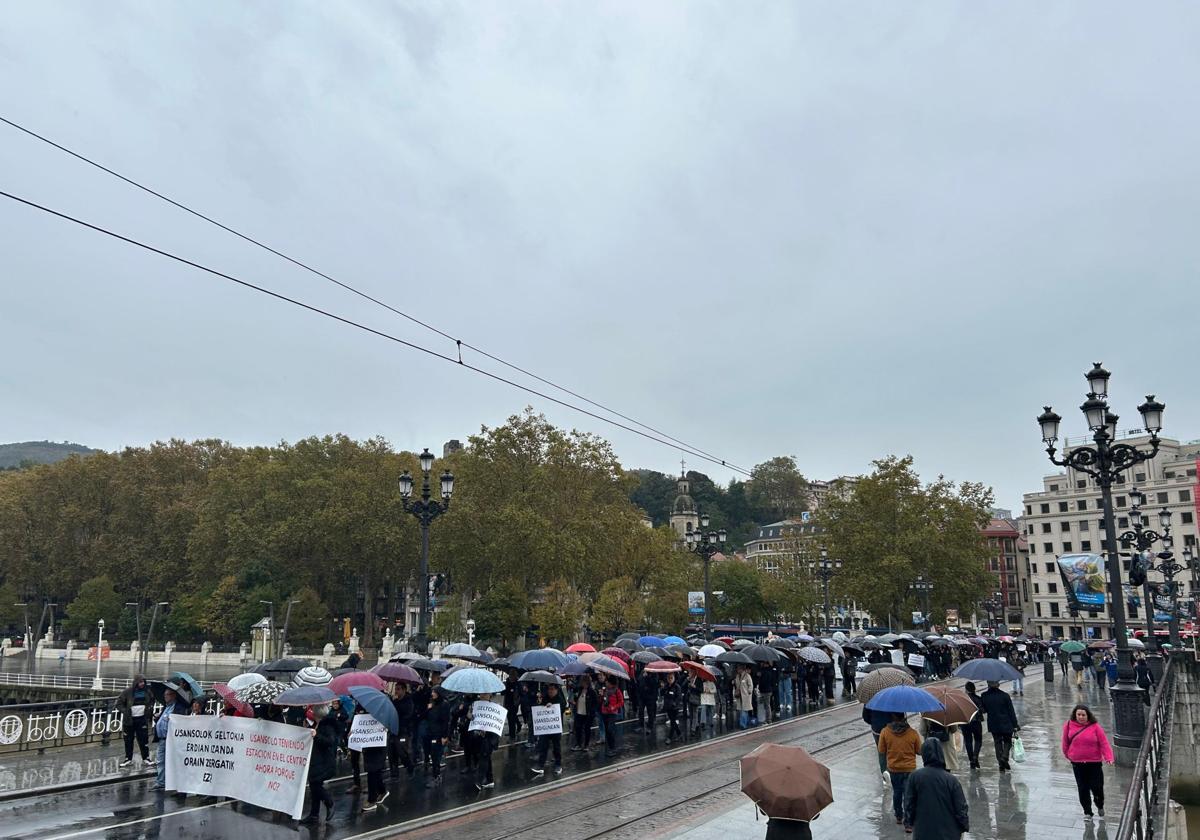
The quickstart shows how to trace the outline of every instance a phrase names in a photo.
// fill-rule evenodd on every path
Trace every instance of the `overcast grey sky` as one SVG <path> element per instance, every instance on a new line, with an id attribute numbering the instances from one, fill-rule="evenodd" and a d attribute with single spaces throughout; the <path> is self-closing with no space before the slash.
<path id="1" fill-rule="evenodd" d="M 999 505 L 1014 507 L 1047 470 L 1033 417 L 1051 401 L 1078 435 L 1085 368 L 1100 359 L 1113 371 L 1114 408 L 1128 421 L 1146 392 L 1167 403 L 1166 432 L 1185 440 L 1200 437 L 1197 370 L 1200 234 L 1200 9 L 1193 4 L 1059 3 L 132 3 L 10 3 L 0 33 L 0 111 L 478 345 L 743 466 L 790 453 L 813 478 L 858 472 L 885 453 L 913 453 L 920 472 L 993 483 Z M 436 447 L 534 404 L 556 422 L 610 436 L 624 464 L 672 470 L 680 454 L 446 365 L 0 199 L 0 441 L 52 438 L 111 449 L 173 436 L 259 443 L 334 432 L 385 436 L 400 448 Z M 450 353 L 449 343 L 0 125 L 0 187 Z M 688 459 L 720 481 L 730 474 Z"/>

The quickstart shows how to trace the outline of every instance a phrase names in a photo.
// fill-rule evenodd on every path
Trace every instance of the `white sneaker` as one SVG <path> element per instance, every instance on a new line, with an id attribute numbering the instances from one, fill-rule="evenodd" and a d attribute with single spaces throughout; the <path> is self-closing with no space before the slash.
<path id="1" fill-rule="evenodd" d="M 118 768 L 124 768 L 129 766 L 133 763 L 132 759 L 125 759 L 118 764 Z"/>
<path id="2" fill-rule="evenodd" d="M 889 771 L 885 770 L 881 774 L 884 784 L 886 785 L 890 784 L 891 779 Z"/>

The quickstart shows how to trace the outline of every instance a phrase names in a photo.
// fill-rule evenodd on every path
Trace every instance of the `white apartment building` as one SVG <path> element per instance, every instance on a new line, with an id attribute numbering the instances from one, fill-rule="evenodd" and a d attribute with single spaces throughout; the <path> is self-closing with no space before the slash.
<path id="1" fill-rule="evenodd" d="M 1071 469 L 1043 477 L 1043 490 L 1025 495 L 1022 522 L 1029 548 L 1028 560 L 1033 604 L 1033 632 L 1043 637 L 1085 637 L 1090 627 L 1095 638 L 1112 638 L 1108 609 L 1082 613 L 1078 619 L 1072 619 L 1056 560 L 1060 555 L 1075 553 L 1106 553 L 1108 546 L 1105 536 L 1100 491 L 1095 481 L 1085 474 Z M 1197 480 L 1197 468 L 1200 463 L 1200 440 L 1184 443 L 1163 437 L 1156 458 L 1126 470 L 1112 489 L 1117 535 L 1129 529 L 1129 492 L 1135 487 L 1147 496 L 1142 510 L 1145 526 L 1158 531 L 1158 512 L 1164 507 L 1172 512 L 1175 561 L 1182 562 L 1182 549 L 1187 546 L 1197 553 L 1197 520 L 1200 516 L 1200 485 Z M 1149 435 L 1141 431 L 1118 435 L 1118 441 L 1148 451 Z M 1145 627 L 1145 605 L 1130 609 L 1127 604 L 1127 621 L 1131 630 Z M 1177 577 L 1185 597 L 1196 592 L 1193 575 L 1186 570 Z M 1092 443 L 1089 438 L 1067 438 L 1066 451 Z M 1128 583 L 1129 559 L 1123 556 L 1124 581 Z M 1163 579 L 1156 571 L 1150 575 L 1151 582 Z"/>

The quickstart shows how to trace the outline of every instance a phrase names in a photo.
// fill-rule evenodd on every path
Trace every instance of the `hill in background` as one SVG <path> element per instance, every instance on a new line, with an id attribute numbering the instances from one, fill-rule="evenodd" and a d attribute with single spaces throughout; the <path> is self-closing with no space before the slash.
<path id="1" fill-rule="evenodd" d="M 68 442 L 57 443 L 48 441 L 32 441 L 28 442 L 0 444 L 0 469 L 10 469 L 37 464 L 48 464 L 63 460 L 72 455 L 86 456 L 99 451 L 82 445 Z"/>

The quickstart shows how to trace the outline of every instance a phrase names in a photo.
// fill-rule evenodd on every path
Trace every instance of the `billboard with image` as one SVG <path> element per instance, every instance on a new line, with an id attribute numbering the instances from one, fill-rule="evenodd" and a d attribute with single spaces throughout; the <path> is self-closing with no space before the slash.
<path id="1" fill-rule="evenodd" d="M 1097 610 L 1104 607 L 1106 582 L 1104 560 L 1100 554 L 1066 554 L 1059 557 L 1057 561 L 1067 595 L 1069 604 L 1077 609 Z"/>

